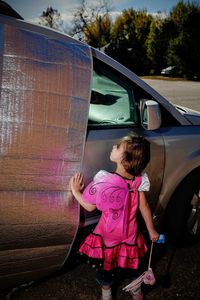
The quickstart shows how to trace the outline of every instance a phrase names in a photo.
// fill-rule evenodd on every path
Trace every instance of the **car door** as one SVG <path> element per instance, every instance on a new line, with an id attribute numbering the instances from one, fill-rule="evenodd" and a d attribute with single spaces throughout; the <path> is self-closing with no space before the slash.
<path id="1" fill-rule="evenodd" d="M 131 132 L 136 132 L 145 137 L 151 142 L 151 160 L 146 170 L 150 178 L 151 184 L 151 189 L 148 196 L 150 205 L 154 208 L 159 195 L 162 182 L 164 167 L 164 146 L 162 136 L 158 130 L 148 130 L 144 128 L 141 123 L 139 111 L 139 103 L 141 98 L 152 99 L 152 96 L 147 93 L 146 90 L 140 87 L 132 80 L 122 74 L 122 72 L 115 67 L 112 67 L 112 61 L 107 57 L 105 62 L 95 57 L 93 59 L 93 82 L 91 94 L 91 100 L 89 113 L 87 135 L 83 163 L 83 172 L 86 183 L 90 181 L 98 170 L 105 169 L 109 171 L 113 171 L 115 167 L 109 158 L 112 147 L 123 136 Z M 95 213 L 85 213 L 85 218 L 82 222 L 86 225 L 94 221 Z"/>

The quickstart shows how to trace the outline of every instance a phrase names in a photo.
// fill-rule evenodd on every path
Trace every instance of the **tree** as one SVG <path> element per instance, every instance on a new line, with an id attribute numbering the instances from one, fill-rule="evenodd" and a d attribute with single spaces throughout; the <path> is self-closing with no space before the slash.
<path id="1" fill-rule="evenodd" d="M 170 19 L 174 24 L 174 37 L 170 41 L 167 53 L 167 58 L 168 64 L 175 64 L 180 66 L 185 74 L 190 77 L 200 77 L 200 53 L 199 49 L 200 41 L 200 6 L 194 2 L 190 3 L 185 3 L 181 0 L 173 9 L 170 14 Z"/>
<path id="2" fill-rule="evenodd" d="M 73 15 L 73 27 L 70 34 L 80 39 L 97 48 L 100 48 L 105 45 L 110 41 L 111 28 L 112 24 L 111 18 L 109 14 L 110 10 L 110 1 L 103 0 L 99 0 L 97 4 L 89 5 L 86 0 L 81 0 L 81 4 L 75 11 Z"/>
<path id="3" fill-rule="evenodd" d="M 145 11 L 135 11 L 133 8 L 123 11 L 121 15 L 117 17 L 113 25 L 112 30 L 112 42 L 110 46 L 106 49 L 106 53 L 108 54 L 135 72 L 139 75 L 141 75 L 147 72 L 149 68 L 149 61 L 146 54 L 146 40 L 150 29 L 150 25 L 152 21 L 152 17 Z"/>
<path id="4" fill-rule="evenodd" d="M 160 70 L 165 67 L 166 67 L 167 61 L 166 56 L 170 40 L 174 35 L 174 24 L 167 17 L 165 18 L 158 14 L 153 20 L 150 27 L 150 31 L 148 37 L 146 41 L 147 53 L 147 55 L 151 62 L 151 66 L 155 74 L 160 74 Z"/>
<path id="5" fill-rule="evenodd" d="M 57 9 L 53 9 L 51 6 L 47 8 L 46 11 L 43 11 L 39 19 L 39 24 L 45 26 L 55 29 L 60 30 L 58 31 L 63 31 L 65 32 L 64 26 L 64 22 L 61 15 L 58 11 Z"/>

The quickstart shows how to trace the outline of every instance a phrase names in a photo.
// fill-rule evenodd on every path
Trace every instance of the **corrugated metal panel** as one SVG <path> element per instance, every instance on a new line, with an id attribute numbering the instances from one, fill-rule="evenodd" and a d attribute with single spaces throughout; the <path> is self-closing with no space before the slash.
<path id="1" fill-rule="evenodd" d="M 37 268 L 42 275 L 42 270 L 55 269 L 62 265 L 76 233 L 79 221 L 79 211 L 77 203 L 71 199 L 71 194 L 68 190 L 69 179 L 73 173 L 81 168 L 86 131 L 91 81 L 91 55 L 88 47 L 65 36 L 37 26 L 29 25 L 22 21 L 11 20 L 5 17 L 1 17 L 0 30 L 0 66 L 1 70 L 0 127 L 0 248 L 0 279 L 6 275 L 8 284 L 10 274 L 15 270 L 15 282 L 23 263 L 23 272 L 31 272 L 33 268 L 36 276 L 38 277 Z M 27 252 L 32 253 L 26 260 Z"/>

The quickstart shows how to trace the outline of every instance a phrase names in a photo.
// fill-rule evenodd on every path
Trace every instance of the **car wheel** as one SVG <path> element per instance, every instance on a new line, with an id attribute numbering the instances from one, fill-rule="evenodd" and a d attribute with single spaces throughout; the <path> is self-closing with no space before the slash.
<path id="1" fill-rule="evenodd" d="M 173 243 L 186 246 L 187 245 L 191 245 L 195 243 L 200 241 L 200 169 L 197 169 L 185 178 L 176 190 L 169 203 L 166 214 L 166 221 L 167 231 L 169 236 L 169 240 Z"/>

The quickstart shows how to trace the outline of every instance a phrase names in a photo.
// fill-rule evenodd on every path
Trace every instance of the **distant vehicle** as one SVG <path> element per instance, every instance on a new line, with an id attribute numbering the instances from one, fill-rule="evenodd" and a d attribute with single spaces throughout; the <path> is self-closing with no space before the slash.
<path id="1" fill-rule="evenodd" d="M 0 35 L 1 39 L 0 58 L 1 89 L 0 100 L 0 164 L 1 168 L 0 179 L 0 281 L 3 288 L 38 279 L 62 268 L 69 256 L 80 230 L 97 222 L 98 212 L 86 213 L 73 198 L 69 188 L 69 179 L 77 171 L 82 171 L 86 185 L 100 168 L 112 171 L 113 166 L 109 159 L 109 152 L 121 137 L 133 131 L 147 138 L 151 144 L 151 160 L 146 170 L 150 177 L 151 187 L 148 197 L 154 216 L 155 225 L 161 233 L 166 227 L 168 235 L 178 242 L 189 244 L 200 241 L 200 216 L 199 211 L 200 187 L 200 113 L 186 108 L 176 107 L 168 101 L 135 74 L 100 51 L 57 31 L 10 17 L 0 15 Z"/>
<path id="2" fill-rule="evenodd" d="M 182 73 L 181 69 L 177 66 L 170 66 L 166 68 L 161 70 L 161 75 L 166 76 L 181 76 L 182 74 Z"/>

